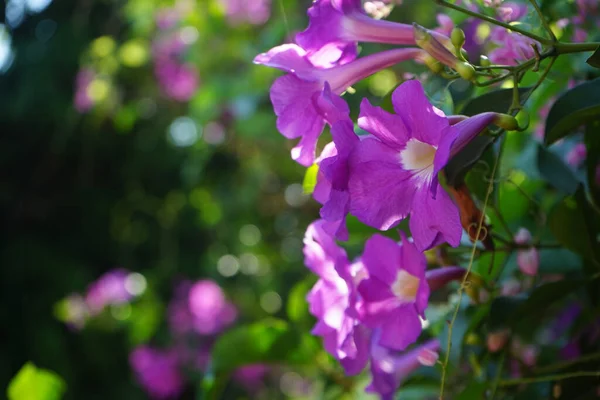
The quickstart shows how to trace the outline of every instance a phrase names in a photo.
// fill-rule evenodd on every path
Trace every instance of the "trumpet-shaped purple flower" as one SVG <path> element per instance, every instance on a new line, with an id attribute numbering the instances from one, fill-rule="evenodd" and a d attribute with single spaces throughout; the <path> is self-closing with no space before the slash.
<path id="1" fill-rule="evenodd" d="M 402 354 L 398 354 L 376 344 L 376 337 L 381 332 L 375 332 L 371 350 L 371 366 L 372 380 L 371 384 L 367 387 L 366 391 L 372 393 L 379 393 L 381 400 L 392 400 L 395 393 L 406 377 L 420 366 L 431 366 L 430 362 L 433 355 L 439 351 L 440 344 L 437 339 L 431 340 Z"/>
<path id="2" fill-rule="evenodd" d="M 377 344 L 393 350 L 403 350 L 416 341 L 422 330 L 419 314 L 424 317 L 424 311 L 427 306 L 430 290 L 425 276 L 426 260 L 424 255 L 402 234 L 402 244 L 398 243 L 389 238 L 376 234 L 366 242 L 362 260 L 369 276 L 361 281 L 358 287 L 362 300 L 360 310 L 362 323 L 373 329 L 381 329 L 381 334 Z"/>
<path id="3" fill-rule="evenodd" d="M 342 363 L 348 374 L 355 374 L 361 372 L 368 360 L 368 351 L 369 331 L 363 327 L 357 326 L 358 321 L 351 316 L 352 311 L 348 309 L 356 303 L 356 295 L 351 271 L 352 267 L 347 258 L 345 251 L 336 245 L 333 239 L 324 229 L 325 221 L 320 220 L 313 223 L 308 227 L 304 241 L 305 264 L 321 278 L 314 286 L 307 296 L 310 311 L 318 320 L 311 333 L 323 337 L 325 349 Z"/>
<path id="4" fill-rule="evenodd" d="M 309 20 L 309 25 L 306 30 L 296 35 L 296 42 L 307 51 L 311 57 L 320 57 L 326 54 L 332 65 L 343 64 L 356 58 L 357 52 L 357 42 L 366 42 L 385 43 L 401 45 L 415 45 L 412 29 L 412 26 L 388 21 L 374 19 L 368 16 L 363 9 L 361 0 L 316 0 L 308 10 Z"/>
<path id="5" fill-rule="evenodd" d="M 173 351 L 164 351 L 151 348 L 147 346 L 142 346 L 137 348 L 131 353 L 129 358 L 130 364 L 140 384 L 152 399 L 169 399 L 176 398 L 180 395 L 184 388 L 185 382 L 183 375 L 179 372 L 177 356 Z"/>
<path id="6" fill-rule="evenodd" d="M 464 119 L 452 126 L 442 111 L 430 104 L 419 81 L 408 81 L 399 86 L 392 95 L 392 101 L 396 115 L 371 105 L 366 99 L 362 102 L 358 125 L 373 135 L 360 141 L 352 152 L 349 163 L 349 174 L 350 212 L 363 222 L 378 229 L 387 230 L 409 215 L 411 216 L 409 225 L 417 248 L 422 251 L 444 242 L 458 246 L 462 231 L 458 209 L 445 191 L 440 188 L 437 175 L 451 157 L 463 148 L 475 136 L 497 118 L 498 114 L 486 113 Z"/>
<path id="7" fill-rule="evenodd" d="M 287 139 L 301 138 L 298 144 L 292 151 L 292 158 L 304 166 L 309 166 L 314 162 L 316 143 L 327 119 L 320 100 L 327 82 L 338 108 L 348 109 L 346 104 L 337 97 L 353 84 L 378 71 L 400 62 L 421 57 L 424 53 L 420 49 L 412 48 L 390 50 L 364 57 L 346 64 L 324 69 L 322 64 L 315 64 L 304 49 L 294 44 L 288 44 L 273 48 L 269 52 L 258 55 L 253 62 L 284 70 L 290 74 L 277 78 L 269 92 L 277 119 L 277 128 Z"/>

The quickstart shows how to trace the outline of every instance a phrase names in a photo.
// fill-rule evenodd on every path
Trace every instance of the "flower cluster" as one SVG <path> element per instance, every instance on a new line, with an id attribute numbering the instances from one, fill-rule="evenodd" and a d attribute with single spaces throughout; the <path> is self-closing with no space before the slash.
<path id="1" fill-rule="evenodd" d="M 450 160 L 491 124 L 508 129 L 517 129 L 516 121 L 511 116 L 489 112 L 471 116 L 448 116 L 431 104 L 419 80 L 404 81 L 391 95 L 391 108 L 380 108 L 363 98 L 356 123 L 362 132 L 357 135 L 348 104 L 341 96 L 354 84 L 374 73 L 402 62 L 412 61 L 425 64 L 436 73 L 447 68 L 465 79 L 472 79 L 475 72 L 460 50 L 466 41 L 453 33 L 453 22 L 447 18 L 438 18 L 441 28 L 434 30 L 372 18 L 365 12 L 360 0 L 316 0 L 308 10 L 309 24 L 306 30 L 296 35 L 295 42 L 279 46 L 255 57 L 255 63 L 283 70 L 286 74 L 274 81 L 270 94 L 280 133 L 290 139 L 300 139 L 291 152 L 292 159 L 305 166 L 315 165 L 318 169 L 313 196 L 321 204 L 320 219 L 309 226 L 304 241 L 305 264 L 320 278 L 307 297 L 311 313 L 319 319 L 311 333 L 322 337 L 325 349 L 337 359 L 348 374 L 357 374 L 369 364 L 373 380 L 368 390 L 390 399 L 405 376 L 420 365 L 434 365 L 440 343 L 434 339 L 413 347 L 420 336 L 430 293 L 452 280 L 464 278 L 465 270 L 459 267 L 447 267 L 426 271 L 427 263 L 423 252 L 441 244 L 460 245 L 463 229 L 459 209 L 437 178 Z M 408 218 L 412 241 L 403 234 L 400 244 L 378 233 L 367 240 L 362 255 L 351 262 L 336 240 L 348 240 L 349 234 L 345 220 L 349 213 L 365 224 L 386 231 Z M 373 42 L 405 46 L 358 57 L 358 42 Z M 317 156 L 318 140 L 326 125 L 330 127 L 332 139 Z M 503 11 L 507 18 L 518 18 L 507 11 Z"/>
<path id="2" fill-rule="evenodd" d="M 363 254 L 351 263 L 345 252 L 326 231 L 326 221 L 318 220 L 308 227 L 304 241 L 305 264 L 320 278 L 307 296 L 310 311 L 318 320 L 311 333 L 322 337 L 325 349 L 339 361 L 348 375 L 360 373 L 369 362 L 373 381 L 367 390 L 381 395 L 383 399 L 391 398 L 403 379 L 421 365 L 432 366 L 436 360 L 440 342 L 434 339 L 408 349 L 419 339 L 431 289 L 435 291 L 450 281 L 463 278 L 465 270 L 459 267 L 447 267 L 426 271 L 426 258 L 403 234 L 400 243 L 381 235 L 374 235 L 366 242 Z"/>

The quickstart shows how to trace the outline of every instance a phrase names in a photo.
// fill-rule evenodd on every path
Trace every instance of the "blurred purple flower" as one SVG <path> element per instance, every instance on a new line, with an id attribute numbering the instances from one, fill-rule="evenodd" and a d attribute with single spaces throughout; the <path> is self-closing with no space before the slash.
<path id="1" fill-rule="evenodd" d="M 575 168 L 579 168 L 579 167 L 587 157 L 587 149 L 584 143 L 578 143 L 566 154 L 566 161 L 571 167 Z"/>
<path id="2" fill-rule="evenodd" d="M 238 368 L 234 373 L 233 377 L 235 381 L 236 381 L 247 390 L 251 392 L 257 391 L 260 387 L 263 380 L 265 376 L 269 370 L 269 366 L 262 364 L 250 364 Z"/>
<path id="3" fill-rule="evenodd" d="M 265 23 L 270 17 L 271 0 L 219 0 L 225 9 L 226 17 L 229 23 L 233 25 L 238 25 L 243 23 L 247 23 L 255 25 L 260 25 Z"/>
<path id="4" fill-rule="evenodd" d="M 155 72 L 161 87 L 167 96 L 177 101 L 184 102 L 190 100 L 198 88 L 199 84 L 199 78 L 196 68 L 191 64 L 181 64 L 174 61 L 158 61 L 155 67 Z"/>
<path id="5" fill-rule="evenodd" d="M 106 273 L 90 285 L 87 290 L 86 299 L 86 303 L 92 315 L 98 314 L 105 307 L 109 305 L 117 305 L 125 303 L 131 300 L 135 296 L 126 288 L 126 282 L 129 272 L 123 269 L 116 269 Z"/>
<path id="6" fill-rule="evenodd" d="M 183 390 L 185 385 L 185 381 L 183 376 L 178 369 L 178 363 L 176 354 L 172 351 L 155 349 L 148 346 L 140 346 L 133 350 L 129 357 L 129 361 L 139 383 L 152 399 L 168 399 L 177 398 Z"/>
<path id="7" fill-rule="evenodd" d="M 93 99 L 89 96 L 88 91 L 89 86 L 91 82 L 95 79 L 96 73 L 92 70 L 88 68 L 82 68 L 78 73 L 76 77 L 75 83 L 74 106 L 77 111 L 81 113 L 84 113 L 88 111 L 93 107 L 95 103 Z"/>
<path id="8" fill-rule="evenodd" d="M 440 343 L 436 338 L 403 353 L 397 353 L 376 344 L 378 332 L 376 332 L 372 343 L 371 352 L 371 365 L 372 381 L 366 389 L 367 392 L 379 394 L 382 400 L 392 400 L 395 393 L 401 385 L 404 379 L 415 370 L 421 366 L 430 366 L 433 359 L 440 347 Z"/>
<path id="9" fill-rule="evenodd" d="M 237 311 L 233 305 L 227 301 L 223 292 L 218 284 L 210 280 L 202 280 L 193 284 L 187 281 L 180 284 L 176 289 L 176 293 L 168 307 L 169 323 L 172 332 L 176 334 L 184 334 L 194 332 L 201 335 L 214 335 L 220 332 L 235 321 L 237 315 Z"/>

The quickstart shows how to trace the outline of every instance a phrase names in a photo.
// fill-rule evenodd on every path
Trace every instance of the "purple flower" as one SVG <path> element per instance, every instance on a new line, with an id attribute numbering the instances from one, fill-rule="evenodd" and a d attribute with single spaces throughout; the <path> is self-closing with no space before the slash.
<path id="1" fill-rule="evenodd" d="M 408 81 L 399 86 L 392 95 L 392 103 L 397 114 L 391 114 L 380 108 L 372 106 L 366 99 L 362 102 L 358 125 L 373 135 L 360 141 L 350 156 L 349 190 L 350 194 L 350 212 L 362 222 L 385 231 L 410 215 L 410 229 L 418 249 L 422 251 L 444 242 L 458 246 L 462 231 L 458 209 L 444 190 L 440 188 L 437 175 L 451 157 L 459 151 L 475 136 L 498 117 L 492 113 L 479 114 L 452 125 L 441 111 L 430 104 L 419 81 Z"/>
<path id="2" fill-rule="evenodd" d="M 244 23 L 249 23 L 255 25 L 260 25 L 265 23 L 269 19 L 270 15 L 271 0 L 220 0 L 220 3 L 224 6 L 227 20 L 231 25 L 238 25 Z"/>
<path id="3" fill-rule="evenodd" d="M 338 106 L 348 110 L 347 105 L 339 103 L 337 96 L 344 92 L 348 87 L 377 71 L 403 61 L 418 58 L 424 54 L 421 49 L 411 48 L 390 50 L 364 57 L 344 65 L 324 69 L 309 59 L 305 50 L 293 43 L 272 48 L 268 53 L 259 54 L 253 62 L 284 70 L 290 73 L 276 79 L 270 91 L 270 95 L 277 118 L 277 128 L 287 139 L 302 138 L 292 152 L 292 158 L 304 166 L 309 166 L 314 162 L 316 143 L 326 121 L 322 106 L 319 102 L 325 87 L 325 82 L 329 84 L 331 91 Z"/>
<path id="4" fill-rule="evenodd" d="M 198 88 L 199 82 L 198 74 L 195 68 L 192 64 L 182 64 L 169 60 L 157 61 L 155 68 L 155 73 L 162 89 L 166 95 L 174 100 L 182 102 L 189 101 Z"/>
<path id="5" fill-rule="evenodd" d="M 361 0 L 316 0 L 308 10 L 309 20 L 309 25 L 306 30 L 296 35 L 296 42 L 305 49 L 311 58 L 326 54 L 331 61 L 330 65 L 343 64 L 356 58 L 357 52 L 357 42 L 366 42 L 385 43 L 401 45 L 415 45 L 412 29 L 412 26 L 404 24 L 374 19 L 368 16 L 362 8 Z"/>
<path id="6" fill-rule="evenodd" d="M 249 391 L 253 392 L 257 391 L 260 387 L 262 381 L 269 370 L 268 366 L 261 364 L 251 364 L 240 367 L 235 371 L 233 376 L 236 381 Z"/>
<path id="7" fill-rule="evenodd" d="M 320 220 L 309 225 L 304 240 L 305 265 L 320 277 L 307 296 L 310 311 L 318 320 L 311 333 L 323 337 L 325 349 L 340 361 L 348 374 L 357 374 L 363 369 L 368 360 L 368 347 L 370 332 L 364 327 L 358 326 L 358 320 L 352 316 L 357 301 L 355 289 L 355 279 L 359 276 L 358 271 L 360 264 L 351 265 L 348 260 L 345 251 L 336 245 L 333 239 L 324 229 L 325 221 Z"/>
<path id="8" fill-rule="evenodd" d="M 177 358 L 173 352 L 154 349 L 147 346 L 142 346 L 137 348 L 130 354 L 129 361 L 138 381 L 151 398 L 156 399 L 169 399 L 176 398 L 180 395 L 184 388 L 185 383 L 184 378 L 178 369 Z"/>
<path id="9" fill-rule="evenodd" d="M 86 297 L 86 303 L 89 309 L 90 314 L 94 315 L 100 313 L 104 307 L 111 305 L 117 305 L 125 303 L 131 300 L 135 296 L 126 288 L 126 283 L 129 272 L 123 269 L 115 269 L 106 273 L 99 278 L 88 287 Z"/>
<path id="10" fill-rule="evenodd" d="M 381 335 L 377 344 L 393 350 L 403 350 L 416 341 L 421 332 L 421 323 L 419 316 L 424 317 L 424 311 L 427 306 L 430 289 L 425 277 L 426 260 L 424 255 L 418 251 L 414 244 L 410 243 L 402 232 L 402 244 L 397 243 L 391 239 L 377 234 L 373 235 L 366 243 L 362 257 L 362 261 L 368 273 L 368 277 L 360 282 L 358 290 L 362 298 L 362 305 L 360 309 L 362 322 L 368 327 L 375 329 L 381 329 Z"/>
<path id="11" fill-rule="evenodd" d="M 431 291 L 437 290 L 443 287 L 447 284 L 452 281 L 458 280 L 462 280 L 466 272 L 465 268 L 453 266 L 448 266 L 425 271 L 425 277 Z"/>
<path id="12" fill-rule="evenodd" d="M 88 94 L 88 90 L 90 83 L 94 80 L 96 75 L 94 71 L 90 69 L 81 69 L 78 73 L 76 77 L 75 84 L 75 88 L 74 105 L 76 110 L 80 113 L 84 113 L 90 110 L 94 106 L 95 102 Z"/>
<path id="13" fill-rule="evenodd" d="M 202 335 L 213 335 L 218 333 L 234 322 L 237 312 L 234 306 L 228 302 L 222 290 L 218 284 L 210 280 L 202 280 L 192 284 L 189 282 L 184 282 L 177 288 L 177 292 L 169 307 L 169 319 L 171 330 L 177 334 L 183 334 L 193 332 Z"/>
<path id="14" fill-rule="evenodd" d="M 567 153 L 566 157 L 566 161 L 571 167 L 578 168 L 581 164 L 587 157 L 587 151 L 586 147 L 584 143 L 578 143 Z"/>
<path id="15" fill-rule="evenodd" d="M 439 350 L 440 344 L 437 339 L 431 340 L 402 354 L 398 354 L 376 344 L 376 336 L 375 334 L 371 350 L 371 365 L 372 381 L 365 391 L 379 394 L 382 400 L 392 400 L 396 391 L 401 385 L 403 380 L 412 372 L 422 365 L 431 366 L 431 361 L 433 357 Z"/>

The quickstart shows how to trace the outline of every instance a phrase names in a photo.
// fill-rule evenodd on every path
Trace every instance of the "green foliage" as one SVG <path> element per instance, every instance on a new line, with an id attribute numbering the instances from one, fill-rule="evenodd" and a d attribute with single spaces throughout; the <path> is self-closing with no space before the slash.
<path id="1" fill-rule="evenodd" d="M 556 155 L 540 146 L 539 145 L 537 156 L 537 167 L 542 177 L 549 183 L 566 194 L 574 194 L 577 189 L 579 184 L 578 179 L 571 169 Z"/>
<path id="2" fill-rule="evenodd" d="M 269 319 L 246 326 L 241 326 L 233 329 L 220 336 L 215 344 L 212 352 L 213 362 L 213 369 L 216 374 L 232 371 L 236 368 L 245 365 L 259 363 L 284 363 L 288 365 L 300 364 L 310 362 L 314 355 L 313 342 L 311 336 L 305 337 L 301 333 L 295 330 L 283 320 Z"/>
<path id="3" fill-rule="evenodd" d="M 66 384 L 63 379 L 54 372 L 44 369 L 37 368 L 33 363 L 28 362 L 21 368 L 17 374 L 11 381 L 8 386 L 7 393 L 8 400 L 60 400 L 66 390 Z"/>
<path id="4" fill-rule="evenodd" d="M 600 47 L 598 47 L 594 53 L 586 60 L 586 63 L 593 67 L 598 68 L 600 68 Z"/>
<path id="5" fill-rule="evenodd" d="M 553 105 L 546 120 L 544 142 L 548 145 L 553 143 L 571 133 L 577 128 L 589 122 L 599 118 L 600 114 L 600 78 L 581 84 L 563 94 Z"/>

